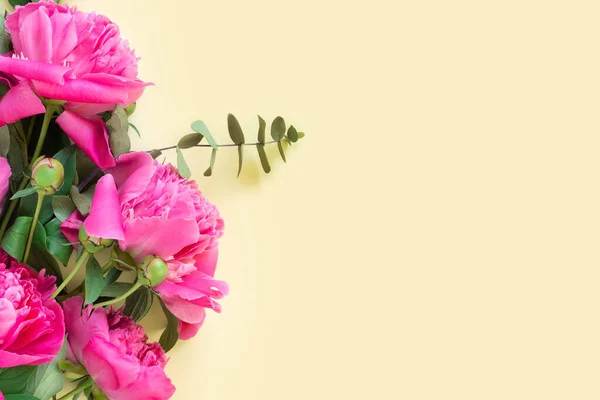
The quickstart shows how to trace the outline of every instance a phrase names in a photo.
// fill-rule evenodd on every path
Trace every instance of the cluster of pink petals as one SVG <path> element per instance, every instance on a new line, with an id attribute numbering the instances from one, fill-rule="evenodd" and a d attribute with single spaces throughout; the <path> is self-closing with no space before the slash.
<path id="1" fill-rule="evenodd" d="M 167 307 L 180 321 L 180 338 L 185 340 L 195 336 L 204 321 L 207 307 L 220 313 L 221 307 L 217 301 L 229 293 L 228 284 L 214 279 L 218 256 L 218 239 L 223 235 L 224 223 L 216 207 L 201 194 L 195 182 L 182 178 L 173 166 L 160 164 L 144 151 L 122 155 L 118 158 L 116 167 L 108 170 L 97 186 L 90 214 L 85 221 L 77 211 L 61 225 L 61 229 L 69 241 L 76 241 L 79 229 L 83 223 L 90 236 L 117 239 L 122 250 L 127 251 L 139 262 L 148 255 L 160 256 L 167 262 L 169 269 L 167 279 L 155 289 Z M 102 204 L 102 209 L 95 209 L 95 204 Z"/>
<path id="2" fill-rule="evenodd" d="M 47 363 L 54 359 L 62 347 L 65 333 L 63 310 L 51 296 L 56 288 L 54 284 L 56 278 L 45 275 L 44 271 L 38 273 L 26 266 L 20 264 L 0 248 L 0 368 L 5 368 L 24 365 L 38 365 Z"/>
<path id="3" fill-rule="evenodd" d="M 114 109 L 117 104 L 127 107 L 138 99 L 147 84 L 137 78 L 137 58 L 126 41 L 122 40 L 117 25 L 104 16 L 79 11 L 66 5 L 60 5 L 52 1 L 41 0 L 16 9 L 6 20 L 6 29 L 13 43 L 14 52 L 0 57 L 0 72 L 15 78 L 19 81 L 0 102 L 0 126 L 33 115 L 45 112 L 45 108 L 37 95 L 45 98 L 66 101 L 65 110 L 56 121 L 72 140 L 102 169 L 114 166 L 115 162 L 109 148 L 106 126 L 97 114 Z"/>
<path id="4" fill-rule="evenodd" d="M 73 297 L 63 303 L 68 343 L 68 357 L 71 362 L 83 366 L 99 388 L 103 391 L 110 400 L 167 400 L 174 394 L 175 388 L 164 372 L 164 368 L 168 360 L 162 348 L 156 343 L 147 344 L 148 339 L 143 329 L 130 318 L 117 311 L 100 308 L 94 309 L 90 306 L 82 310 L 83 302 L 82 297 Z"/>

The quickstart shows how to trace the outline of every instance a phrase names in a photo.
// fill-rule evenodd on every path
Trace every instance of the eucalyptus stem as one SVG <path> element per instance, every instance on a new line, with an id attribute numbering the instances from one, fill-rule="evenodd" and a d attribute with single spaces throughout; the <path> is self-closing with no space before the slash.
<path id="1" fill-rule="evenodd" d="M 31 160 L 34 161 L 40 156 L 50 122 L 54 114 L 57 110 L 57 105 L 48 105 L 45 112 L 42 127 L 35 151 Z M 11 200 L 0 229 L 0 238 L 3 238 L 11 218 L 18 204 L 19 199 Z M 19 186 L 17 191 L 24 190 L 29 182 L 29 177 L 24 176 Z"/>
<path id="2" fill-rule="evenodd" d="M 255 143 L 233 144 L 225 144 L 217 145 L 217 147 L 229 147 L 250 146 L 254 146 L 258 145 L 263 144 L 263 143 L 257 142 Z M 157 150 L 160 151 L 165 151 L 175 149 L 179 146 L 176 145 L 152 150 L 151 151 Z M 282 139 L 280 140 L 275 140 L 267 142 L 265 142 L 264 145 L 277 143 L 288 139 Z M 192 147 L 213 147 L 209 144 L 199 144 L 194 146 Z"/>
<path id="3" fill-rule="evenodd" d="M 57 399 L 60 400 L 65 400 L 90 387 L 94 384 L 93 380 L 90 378 L 87 379 L 89 380 L 82 385 L 80 385 L 68 393 Z"/>
<path id="4" fill-rule="evenodd" d="M 27 264 L 28 258 L 30 253 L 31 247 L 38 221 L 41 209 L 45 195 L 46 194 L 42 192 L 38 192 L 37 195 L 38 196 L 37 203 L 30 230 L 27 242 L 23 260 L 24 263 Z"/>
<path id="5" fill-rule="evenodd" d="M 98 308 L 107 306 L 113 304 L 117 303 L 124 300 L 142 286 L 142 283 L 138 280 L 132 287 L 131 289 L 124 294 L 118 297 L 111 300 L 94 305 L 94 308 Z"/>
<path id="6" fill-rule="evenodd" d="M 60 293 L 67 285 L 73 278 L 79 270 L 87 261 L 90 255 L 90 253 L 89 252 L 84 250 L 83 254 L 80 257 L 77 261 L 72 272 L 69 275 L 58 288 L 54 293 L 51 298 L 56 298 Z"/>

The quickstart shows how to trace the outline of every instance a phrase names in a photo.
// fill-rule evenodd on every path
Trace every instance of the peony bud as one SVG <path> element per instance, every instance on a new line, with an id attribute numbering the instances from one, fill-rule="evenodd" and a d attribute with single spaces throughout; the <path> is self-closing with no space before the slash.
<path id="1" fill-rule="evenodd" d="M 168 271 L 168 267 L 166 262 L 161 258 L 151 255 L 144 258 L 138 268 L 139 268 L 141 275 L 148 281 L 148 285 L 152 287 L 158 286 L 160 284 L 166 279 Z"/>
<path id="2" fill-rule="evenodd" d="M 40 158 L 34 165 L 32 171 L 32 186 L 37 186 L 47 194 L 53 194 L 62 187 L 64 180 L 64 167 L 58 160 L 50 158 Z"/>
<path id="3" fill-rule="evenodd" d="M 85 250 L 91 254 L 95 254 L 101 251 L 110 246 L 115 242 L 111 239 L 107 239 L 92 237 L 90 237 L 87 233 L 84 226 L 82 225 L 79 231 L 79 240 Z"/>

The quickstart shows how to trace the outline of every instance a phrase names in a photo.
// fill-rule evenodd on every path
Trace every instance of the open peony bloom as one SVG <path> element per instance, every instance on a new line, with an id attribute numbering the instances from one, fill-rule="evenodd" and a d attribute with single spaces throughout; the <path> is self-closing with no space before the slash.
<path id="1" fill-rule="evenodd" d="M 55 277 L 45 276 L 44 271 L 38 273 L 26 266 L 20 264 L 0 248 L 0 368 L 5 368 L 24 365 L 38 365 L 51 362 L 62 348 L 65 332 L 63 311 L 55 300 L 50 298 L 55 288 Z"/>
<path id="2" fill-rule="evenodd" d="M 92 309 L 91 305 L 82 311 L 83 301 L 82 297 L 72 297 L 63 303 L 69 348 L 69 360 L 84 367 L 99 389 L 111 400 L 167 400 L 174 394 L 175 388 L 164 372 L 164 368 L 168 360 L 163 350 L 158 343 L 147 344 L 147 337 L 142 327 L 138 325 L 130 318 L 117 311 L 100 308 Z"/>
<path id="3" fill-rule="evenodd" d="M 0 207 L 8 192 L 11 175 L 11 169 L 7 159 L 0 157 Z"/>
<path id="4" fill-rule="evenodd" d="M 105 123 L 95 114 L 114 109 L 117 104 L 127 107 L 139 98 L 148 84 L 137 79 L 137 65 L 138 59 L 129 47 L 128 42 L 121 39 L 118 27 L 106 17 L 92 13 L 85 13 L 73 8 L 50 1 L 43 0 L 18 7 L 6 19 L 6 29 L 13 42 L 14 52 L 0 57 L 0 72 L 12 75 L 21 81 L 0 102 L 0 126 L 34 114 L 44 113 L 45 109 L 39 98 L 34 93 L 44 98 L 67 101 L 64 112 L 58 117 L 57 122 L 72 140 L 101 168 L 113 167 L 115 163 L 109 148 Z M 21 101 L 4 101 L 17 98 Z"/>

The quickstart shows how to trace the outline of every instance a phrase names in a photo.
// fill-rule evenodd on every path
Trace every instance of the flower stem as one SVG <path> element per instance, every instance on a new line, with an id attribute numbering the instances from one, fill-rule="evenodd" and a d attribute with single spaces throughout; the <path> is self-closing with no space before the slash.
<path id="1" fill-rule="evenodd" d="M 68 393 L 57 399 L 60 400 L 65 400 L 86 389 L 89 387 L 91 387 L 94 383 L 92 379 L 89 379 L 88 381 L 81 385 L 80 385 Z"/>
<path id="2" fill-rule="evenodd" d="M 46 109 L 40 134 L 34 154 L 31 160 L 34 161 L 38 158 L 41 152 L 45 139 L 51 119 L 57 109 L 55 105 L 49 105 Z M 3 237 L 12 216 L 18 204 L 19 199 L 13 199 L 10 203 L 1 226 L 0 227 L 0 238 Z M 22 180 L 17 191 L 25 189 L 30 179 L 26 176 Z"/>
<path id="3" fill-rule="evenodd" d="M 94 305 L 94 308 L 98 308 L 107 306 L 124 300 L 142 286 L 142 283 L 138 280 L 132 287 L 131 289 L 124 294 L 118 297 L 108 301 Z"/>
<path id="4" fill-rule="evenodd" d="M 37 115 L 35 115 L 31 117 L 31 118 L 28 126 L 26 138 L 26 143 L 28 143 L 31 138 L 35 124 Z"/>
<path id="5" fill-rule="evenodd" d="M 30 252 L 32 243 L 37 225 L 41 209 L 45 195 L 43 192 L 38 192 L 37 195 L 38 196 L 37 203 L 30 230 L 27 242 L 23 260 L 26 265 L 27 263 Z"/>
<path id="6" fill-rule="evenodd" d="M 257 143 L 244 143 L 240 145 L 236 144 L 223 144 L 217 145 L 218 148 L 223 147 L 228 147 L 251 146 L 255 146 L 261 144 L 260 142 L 255 142 Z M 163 151 L 172 150 L 177 148 L 179 146 L 176 145 L 162 148 L 155 149 L 153 150 Z M 272 144 L 287 140 L 286 138 L 279 140 L 274 140 L 267 142 L 264 143 L 264 145 Z M 213 147 L 209 144 L 199 144 L 192 147 L 209 147 L 207 148 Z"/>
<path id="7" fill-rule="evenodd" d="M 73 278 L 79 270 L 87 261 L 90 255 L 90 253 L 86 251 L 84 251 L 84 252 L 77 261 L 72 272 L 69 275 L 58 288 L 54 293 L 51 298 L 56 298 L 60 293 L 67 285 Z"/>

